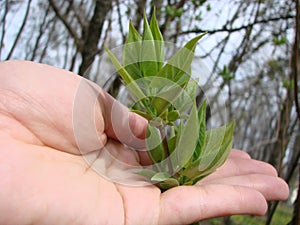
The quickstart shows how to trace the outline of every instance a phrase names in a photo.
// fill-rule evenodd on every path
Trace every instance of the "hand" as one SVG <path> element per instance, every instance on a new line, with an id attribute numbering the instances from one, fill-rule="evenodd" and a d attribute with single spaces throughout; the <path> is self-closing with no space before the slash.
<path id="1" fill-rule="evenodd" d="M 117 181 L 115 172 L 122 168 L 123 172 L 141 164 L 150 163 L 147 154 L 130 148 L 138 149 L 143 147 L 142 139 L 145 135 L 146 121 L 127 109 L 95 85 L 72 73 L 48 66 L 30 62 L 13 61 L 0 63 L 0 216 L 0 224 L 134 224 L 186 224 L 212 217 L 236 214 L 248 214 L 263 215 L 267 208 L 266 200 L 285 200 L 288 195 L 288 186 L 282 179 L 278 178 L 275 169 L 268 164 L 251 159 L 246 153 L 233 149 L 227 162 L 213 174 L 209 176 L 194 186 L 183 186 L 171 189 L 163 193 L 156 187 L 151 185 L 137 187 L 121 184 L 124 180 Z M 107 179 L 114 176 L 114 180 Z"/>

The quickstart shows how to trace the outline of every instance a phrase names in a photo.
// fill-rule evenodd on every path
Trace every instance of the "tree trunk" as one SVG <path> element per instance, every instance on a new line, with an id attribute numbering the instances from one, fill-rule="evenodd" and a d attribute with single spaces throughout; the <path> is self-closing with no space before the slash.
<path id="1" fill-rule="evenodd" d="M 98 43 L 101 35 L 106 16 L 108 14 L 112 7 L 112 3 L 111 1 L 101 0 L 96 0 L 94 11 L 93 15 L 89 24 L 87 34 L 85 38 L 84 43 L 81 47 L 82 62 L 79 68 L 79 74 L 87 78 L 88 78 L 86 74 L 84 74 L 85 72 L 92 63 L 93 62 L 96 55 L 99 51 L 98 47 Z"/>

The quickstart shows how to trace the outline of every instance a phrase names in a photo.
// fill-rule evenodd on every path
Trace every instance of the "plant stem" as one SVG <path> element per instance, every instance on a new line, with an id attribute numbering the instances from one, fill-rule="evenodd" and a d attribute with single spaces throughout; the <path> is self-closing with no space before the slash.
<path id="1" fill-rule="evenodd" d="M 164 148 L 164 152 L 166 157 L 169 173 L 171 176 L 173 173 L 173 169 L 170 157 L 168 156 L 170 156 L 170 152 L 168 146 L 167 139 L 166 135 L 165 126 L 163 126 L 163 125 L 159 127 L 159 129 L 162 139 L 162 143 Z"/>

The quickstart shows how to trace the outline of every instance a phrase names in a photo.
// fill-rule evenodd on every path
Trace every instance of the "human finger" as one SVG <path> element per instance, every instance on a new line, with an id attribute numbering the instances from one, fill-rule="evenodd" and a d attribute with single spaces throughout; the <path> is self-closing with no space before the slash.
<path id="1" fill-rule="evenodd" d="M 258 191 L 254 189 L 246 187 L 218 184 L 211 184 L 213 185 L 195 186 L 182 186 L 168 190 L 162 194 L 160 211 L 159 224 L 188 224 L 210 218 L 238 214 L 264 215 L 267 209 L 267 204 L 263 195 Z"/>
<path id="2" fill-rule="evenodd" d="M 230 153 L 229 158 L 242 158 L 249 159 L 251 158 L 249 154 L 244 151 L 236 149 L 232 149 Z"/>
<path id="3" fill-rule="evenodd" d="M 201 183 L 197 184 L 200 185 L 223 184 L 228 185 L 232 185 L 237 186 L 237 185 L 254 189 L 262 193 L 266 200 L 286 200 L 289 194 L 289 188 L 285 181 L 282 179 L 278 177 L 271 176 L 263 174 L 251 174 L 247 175 L 244 175 L 228 177 L 221 178 L 208 181 Z"/>
<path id="4" fill-rule="evenodd" d="M 213 173 L 205 178 L 201 181 L 200 182 L 212 180 L 220 178 L 235 176 L 241 175 L 254 174 L 263 174 L 271 176 L 277 177 L 277 172 L 275 168 L 271 165 L 262 161 L 245 158 L 243 158 L 229 157 L 225 163 Z"/>

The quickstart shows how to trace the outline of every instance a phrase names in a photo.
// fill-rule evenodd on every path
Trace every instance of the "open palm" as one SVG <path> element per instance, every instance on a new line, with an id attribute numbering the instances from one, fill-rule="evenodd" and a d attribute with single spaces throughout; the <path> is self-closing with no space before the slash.
<path id="1" fill-rule="evenodd" d="M 0 224 L 146 224 L 186 224 L 212 217 L 235 214 L 264 214 L 267 207 L 266 200 L 282 200 L 288 197 L 288 188 L 285 182 L 278 178 L 275 169 L 268 164 L 253 160 L 245 152 L 233 150 L 227 162 L 213 174 L 209 176 L 194 186 L 183 186 L 171 189 L 163 193 L 153 185 L 136 186 L 130 182 L 129 171 L 132 167 L 150 163 L 146 153 L 132 150 L 144 147 L 142 139 L 145 134 L 146 121 L 132 113 L 95 85 L 72 73 L 48 66 L 30 62 L 12 61 L 0 63 L 0 213 Z"/>

